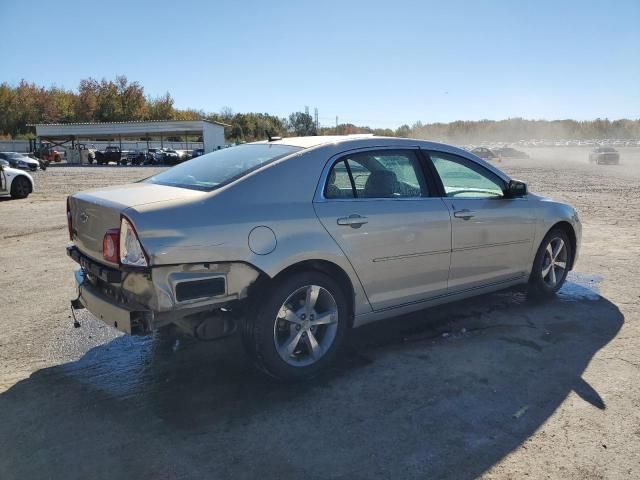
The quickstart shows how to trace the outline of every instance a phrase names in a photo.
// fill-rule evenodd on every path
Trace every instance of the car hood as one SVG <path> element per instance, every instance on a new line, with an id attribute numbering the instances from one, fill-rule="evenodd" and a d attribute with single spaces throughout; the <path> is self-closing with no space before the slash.
<path id="1" fill-rule="evenodd" d="M 13 157 L 12 160 L 15 161 L 22 161 L 26 163 L 31 165 L 36 164 L 34 165 L 39 165 L 39 162 L 29 157 L 24 156 L 22 157 Z"/>
<path id="2" fill-rule="evenodd" d="M 3 171 L 8 178 L 11 178 L 17 176 L 24 176 L 28 178 L 32 183 L 33 185 L 33 177 L 29 174 L 22 170 L 10 167 L 3 167 Z"/>

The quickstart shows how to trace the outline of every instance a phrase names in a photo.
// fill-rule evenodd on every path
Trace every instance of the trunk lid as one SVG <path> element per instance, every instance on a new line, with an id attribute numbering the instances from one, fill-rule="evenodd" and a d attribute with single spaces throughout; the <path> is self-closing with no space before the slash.
<path id="1" fill-rule="evenodd" d="M 113 266 L 117 265 L 104 260 L 102 254 L 102 240 L 108 229 L 118 229 L 120 225 L 120 215 L 128 208 L 156 202 L 169 202 L 173 200 L 183 200 L 201 198 L 205 192 L 175 187 L 146 183 L 131 184 L 75 193 L 69 197 L 69 204 L 71 215 L 73 234 L 73 242 L 79 248 L 81 252 L 99 262 Z"/>

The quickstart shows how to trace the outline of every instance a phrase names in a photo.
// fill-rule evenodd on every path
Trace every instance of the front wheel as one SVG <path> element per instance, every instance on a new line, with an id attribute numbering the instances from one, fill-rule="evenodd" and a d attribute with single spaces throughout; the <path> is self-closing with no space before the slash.
<path id="1" fill-rule="evenodd" d="M 243 331 L 244 343 L 259 369 L 274 377 L 289 381 L 308 379 L 320 372 L 334 360 L 342 347 L 348 326 L 348 304 L 344 293 L 338 284 L 330 277 L 320 272 L 307 272 L 292 275 L 279 281 L 267 293 L 268 298 L 260 298 L 261 305 L 256 305 L 256 299 L 253 300 L 254 307 L 245 320 Z"/>
<path id="2" fill-rule="evenodd" d="M 550 296 L 556 293 L 562 286 L 566 279 L 573 253 L 571 244 L 568 235 L 564 230 L 556 228 L 550 231 L 543 240 L 539 248 L 535 258 L 529 282 L 529 293 L 538 296 Z"/>
<path id="3" fill-rule="evenodd" d="M 11 197 L 15 199 L 20 199 L 27 198 L 31 191 L 31 186 L 29 181 L 23 176 L 19 176 L 14 179 L 11 186 Z"/>

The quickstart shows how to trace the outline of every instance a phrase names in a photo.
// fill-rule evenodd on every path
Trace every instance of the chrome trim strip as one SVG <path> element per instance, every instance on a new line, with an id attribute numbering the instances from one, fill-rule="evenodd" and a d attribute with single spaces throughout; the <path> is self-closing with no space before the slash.
<path id="1" fill-rule="evenodd" d="M 374 258 L 372 261 L 375 263 L 409 258 L 425 256 L 443 254 L 447 254 L 451 252 L 450 250 L 440 250 L 436 251 L 420 252 L 415 253 L 405 254 L 394 256 Z"/>
<path id="2" fill-rule="evenodd" d="M 522 240 L 503 242 L 488 244 L 477 245 L 452 249 L 452 253 L 456 252 L 474 250 L 478 249 L 496 247 L 512 245 L 529 243 L 533 240 L 529 239 L 525 239 L 527 240 Z"/>

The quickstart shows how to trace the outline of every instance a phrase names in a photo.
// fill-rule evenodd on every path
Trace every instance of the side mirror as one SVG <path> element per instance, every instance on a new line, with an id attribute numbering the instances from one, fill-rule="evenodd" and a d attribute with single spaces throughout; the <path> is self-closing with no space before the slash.
<path id="1" fill-rule="evenodd" d="M 504 195 L 508 198 L 514 198 L 526 196 L 528 192 L 526 183 L 516 180 L 510 180 L 508 184 Z"/>

